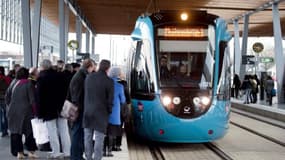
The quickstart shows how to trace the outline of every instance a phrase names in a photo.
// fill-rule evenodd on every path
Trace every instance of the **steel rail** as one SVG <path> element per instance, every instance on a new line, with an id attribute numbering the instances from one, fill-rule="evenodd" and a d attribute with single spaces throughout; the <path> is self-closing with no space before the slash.
<path id="1" fill-rule="evenodd" d="M 215 145 L 213 143 L 209 142 L 204 144 L 208 149 L 209 149 L 215 153 L 217 155 L 224 160 L 234 160 L 231 156 L 227 154 Z"/>
<path id="2" fill-rule="evenodd" d="M 280 129 L 285 129 L 285 126 L 272 122 L 271 122 L 267 120 L 261 119 L 263 118 L 259 118 L 255 116 L 253 115 L 255 114 L 251 115 L 246 113 L 244 113 L 237 111 L 231 110 L 231 112 L 241 115 L 246 117 L 260 121 L 271 125 L 277 127 L 282 128 Z"/>
<path id="3" fill-rule="evenodd" d="M 264 138 L 274 143 L 281 145 L 283 147 L 285 147 L 285 143 L 281 141 L 278 141 L 280 140 L 274 138 L 261 133 L 249 128 L 239 124 L 232 121 L 230 121 L 231 124 L 238 127 L 250 132 L 254 134 Z"/>

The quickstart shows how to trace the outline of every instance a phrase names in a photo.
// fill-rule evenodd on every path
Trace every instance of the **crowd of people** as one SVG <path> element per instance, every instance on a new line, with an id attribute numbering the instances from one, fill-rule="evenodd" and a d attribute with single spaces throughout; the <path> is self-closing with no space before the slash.
<path id="1" fill-rule="evenodd" d="M 233 95 L 235 98 L 239 98 L 243 96 L 244 102 L 242 103 L 246 104 L 253 103 L 257 103 L 257 94 L 261 92 L 265 91 L 266 95 L 266 101 L 271 107 L 272 103 L 272 99 L 274 95 L 275 96 L 274 82 L 271 76 L 269 75 L 266 76 L 265 79 L 261 80 L 260 81 L 258 77 L 255 73 L 255 75 L 245 75 L 243 80 L 242 82 L 237 74 L 234 75 L 233 84 Z M 260 82 L 263 81 L 262 83 Z"/>
<path id="2" fill-rule="evenodd" d="M 36 152 L 41 144 L 36 144 L 32 127 L 31 120 L 35 118 L 42 120 L 46 125 L 48 133 L 50 152 L 48 158 L 61 158 L 68 157 L 72 160 L 83 160 L 84 156 L 88 160 L 100 160 L 104 156 L 113 156 L 112 151 L 121 151 L 122 131 L 123 124 L 127 117 L 125 116 L 128 109 L 128 104 L 130 104 L 130 98 L 126 82 L 121 68 L 117 67 L 111 67 L 111 61 L 102 59 L 97 70 L 97 63 L 91 59 L 84 59 L 81 65 L 76 63 L 70 64 L 65 64 L 62 60 L 57 61 L 57 65 L 52 65 L 51 60 L 43 60 L 40 64 L 40 69 L 32 68 L 28 69 L 19 65 L 15 65 L 15 67 L 6 77 L 4 67 L 0 67 L 0 81 L 1 127 L 2 137 L 10 135 L 11 150 L 11 154 L 19 159 L 30 158 L 38 158 Z M 78 116 L 75 121 L 70 121 L 60 115 L 66 98 L 78 108 Z M 24 148 L 29 152 L 24 154 Z M 25 138 L 23 145 L 23 134 Z"/>

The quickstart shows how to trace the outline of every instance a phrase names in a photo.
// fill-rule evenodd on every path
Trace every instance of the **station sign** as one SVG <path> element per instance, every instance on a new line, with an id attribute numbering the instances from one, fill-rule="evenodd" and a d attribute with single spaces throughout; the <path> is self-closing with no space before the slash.
<path id="1" fill-rule="evenodd" d="M 243 55 L 242 58 L 242 64 L 247 65 L 254 65 L 255 63 L 255 56 L 253 55 Z"/>
<path id="2" fill-rule="evenodd" d="M 273 63 L 274 62 L 274 58 L 270 57 L 261 57 L 260 60 L 261 63 Z"/>

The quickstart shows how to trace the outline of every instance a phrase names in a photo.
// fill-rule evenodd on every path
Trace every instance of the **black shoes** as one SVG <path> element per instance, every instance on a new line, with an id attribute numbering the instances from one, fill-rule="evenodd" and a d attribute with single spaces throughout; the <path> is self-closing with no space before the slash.
<path id="1" fill-rule="evenodd" d="M 114 155 L 110 152 L 106 152 L 108 153 L 104 152 L 103 151 L 103 156 L 106 157 L 113 157 Z"/>
<path id="2" fill-rule="evenodd" d="M 8 136 L 8 132 L 3 132 L 1 136 L 1 137 L 5 137 Z"/>
<path id="3" fill-rule="evenodd" d="M 113 146 L 112 151 L 121 151 L 123 150 L 119 147 L 114 147 Z"/>

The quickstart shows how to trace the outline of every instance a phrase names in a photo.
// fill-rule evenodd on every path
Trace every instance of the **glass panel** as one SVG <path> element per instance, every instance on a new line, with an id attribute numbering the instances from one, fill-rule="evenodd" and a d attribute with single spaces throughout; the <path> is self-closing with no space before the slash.
<path id="1" fill-rule="evenodd" d="M 160 52 L 160 65 L 159 63 L 160 73 L 161 85 L 165 85 L 178 86 L 182 85 L 185 86 L 185 85 L 191 87 L 191 84 L 195 86 L 198 86 L 192 83 L 199 84 L 201 81 L 203 70 L 203 66 L 205 62 L 206 53 L 184 52 Z"/>
<path id="2" fill-rule="evenodd" d="M 3 3 L 4 0 L 0 0 L 0 38 L 2 41 L 2 37 L 3 23 L 3 18 L 2 20 L 3 14 L 3 5 L 4 1 Z"/>
<path id="3" fill-rule="evenodd" d="M 154 83 L 154 69 L 151 59 L 151 54 L 150 56 L 151 50 L 150 42 L 148 40 L 144 40 L 142 46 L 142 53 L 145 57 L 145 67 L 148 79 L 148 85 L 150 90 L 153 91 L 154 91 L 154 87 L 153 89 Z"/>
<path id="4" fill-rule="evenodd" d="M 221 94 L 224 100 L 225 99 L 230 99 L 230 89 L 231 83 L 230 85 L 231 79 L 231 72 L 230 68 L 231 68 L 230 56 L 228 47 L 226 47 L 224 53 L 223 65 L 220 80 L 218 86 L 218 94 Z"/>

